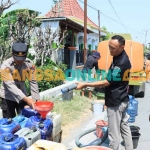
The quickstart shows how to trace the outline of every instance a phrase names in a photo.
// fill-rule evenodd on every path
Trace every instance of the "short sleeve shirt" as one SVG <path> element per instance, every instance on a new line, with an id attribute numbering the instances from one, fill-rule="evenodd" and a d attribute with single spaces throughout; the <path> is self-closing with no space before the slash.
<path id="1" fill-rule="evenodd" d="M 127 90 L 129 81 L 129 75 L 131 67 L 131 64 L 127 54 L 126 53 L 124 49 L 122 52 L 122 53 L 117 56 L 115 56 L 113 57 L 113 61 L 108 71 L 106 79 L 110 84 L 108 87 L 105 87 L 105 104 L 107 107 L 111 107 L 119 105 L 119 104 L 127 98 L 128 98 Z"/>
<path id="2" fill-rule="evenodd" d="M 91 54 L 87 59 L 87 60 L 83 68 L 82 72 L 84 72 L 88 73 L 88 70 L 91 70 L 94 66 L 96 71 L 98 68 L 98 62 Z"/>

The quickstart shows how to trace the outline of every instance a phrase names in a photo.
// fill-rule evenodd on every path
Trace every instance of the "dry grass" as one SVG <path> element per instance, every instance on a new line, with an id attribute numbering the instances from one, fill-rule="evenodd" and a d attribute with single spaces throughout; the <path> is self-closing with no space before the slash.
<path id="1" fill-rule="evenodd" d="M 74 90 L 74 94 L 73 99 L 69 100 L 60 100 L 54 101 L 54 106 L 53 110 L 62 115 L 62 139 L 64 139 L 69 136 L 71 131 L 76 128 L 79 127 L 82 122 L 91 115 L 92 111 L 90 110 L 91 106 L 90 100 L 91 99 L 87 98 L 87 92 L 83 98 L 80 94 L 80 91 L 78 91 Z M 96 99 L 94 95 L 93 99 Z"/>
<path id="2" fill-rule="evenodd" d="M 73 99 L 69 100 L 58 100 L 54 101 L 54 107 L 53 111 L 57 112 L 58 113 L 62 114 L 63 121 L 62 122 L 62 126 L 64 126 L 70 123 L 71 122 L 72 122 L 79 119 L 82 114 L 86 112 L 87 109 L 90 109 L 91 103 L 90 105 L 90 100 L 86 97 L 81 97 L 80 95 L 80 91 L 74 91 L 74 94 Z"/>

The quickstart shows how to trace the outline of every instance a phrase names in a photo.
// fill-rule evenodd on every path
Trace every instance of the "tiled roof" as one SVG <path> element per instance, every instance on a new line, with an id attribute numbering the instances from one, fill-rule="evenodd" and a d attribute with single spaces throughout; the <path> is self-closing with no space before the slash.
<path id="1" fill-rule="evenodd" d="M 84 22 L 84 12 L 83 10 L 77 1 L 78 0 L 63 0 L 58 4 L 57 4 L 45 15 L 47 18 L 54 17 L 65 17 L 71 19 L 72 17 L 78 19 L 76 20 L 80 20 Z M 87 19 L 87 24 L 88 24 L 97 29 L 99 29 L 99 27 L 93 22 L 88 18 Z M 58 13 L 59 8 L 60 6 L 61 11 L 62 12 Z M 54 13 L 55 12 L 57 13 Z"/>

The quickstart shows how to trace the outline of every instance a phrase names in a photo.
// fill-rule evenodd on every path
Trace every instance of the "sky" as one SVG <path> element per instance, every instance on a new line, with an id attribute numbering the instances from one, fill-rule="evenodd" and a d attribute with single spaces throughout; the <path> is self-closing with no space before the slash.
<path id="1" fill-rule="evenodd" d="M 88 5 L 87 10 L 88 17 L 95 23 L 98 25 L 98 12 L 95 10 L 100 10 L 100 27 L 105 26 L 109 32 L 118 33 L 127 33 L 131 34 L 132 38 L 132 40 L 137 41 L 148 46 L 150 42 L 150 1 L 148 0 L 87 0 Z M 45 15 L 51 8 L 53 4 L 53 0 L 20 0 L 18 3 L 11 7 L 3 13 L 16 9 L 21 8 L 26 8 L 34 10 L 41 12 L 40 16 L 41 15 Z M 85 1 L 83 0 L 77 0 L 81 7 L 84 9 L 84 4 L 80 1 Z"/>

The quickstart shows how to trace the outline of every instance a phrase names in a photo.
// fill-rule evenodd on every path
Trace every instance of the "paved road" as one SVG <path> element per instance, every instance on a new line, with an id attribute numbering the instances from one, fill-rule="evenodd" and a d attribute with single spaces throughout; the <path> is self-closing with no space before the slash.
<path id="1" fill-rule="evenodd" d="M 150 84 L 148 83 L 146 83 L 146 93 L 144 98 L 136 98 L 137 101 L 138 99 L 139 104 L 138 115 L 136 118 L 136 122 L 130 125 L 135 125 L 139 127 L 140 127 L 140 131 L 141 135 L 139 140 L 138 147 L 134 150 L 150 150 L 150 124 L 149 120 L 150 108 Z M 95 115 L 93 114 L 82 123 L 81 126 L 71 131 L 70 136 L 63 140 L 62 143 L 66 145 L 68 149 L 77 147 L 75 143 L 75 139 L 77 135 L 85 130 L 89 129 L 93 127 L 95 127 L 95 123 L 96 121 L 104 118 L 107 120 L 106 115 L 106 113 L 101 114 L 103 115 Z M 86 135 L 80 139 L 80 142 L 84 145 L 88 144 L 96 140 L 97 140 L 97 138 L 94 131 L 91 133 Z M 123 146 L 120 143 L 120 147 L 119 150 L 125 150 Z M 109 144 L 105 143 L 102 145 L 108 147 L 108 145 Z"/>
<path id="2" fill-rule="evenodd" d="M 144 98 L 139 98 L 135 100 L 138 100 L 139 104 L 139 108 L 138 115 L 136 118 L 136 122 L 134 124 L 138 126 L 139 128 L 140 126 L 140 130 L 141 136 L 139 140 L 138 148 L 135 150 L 150 150 L 150 124 L 149 120 L 150 110 L 150 84 L 148 83 L 146 83 L 146 93 Z"/>

